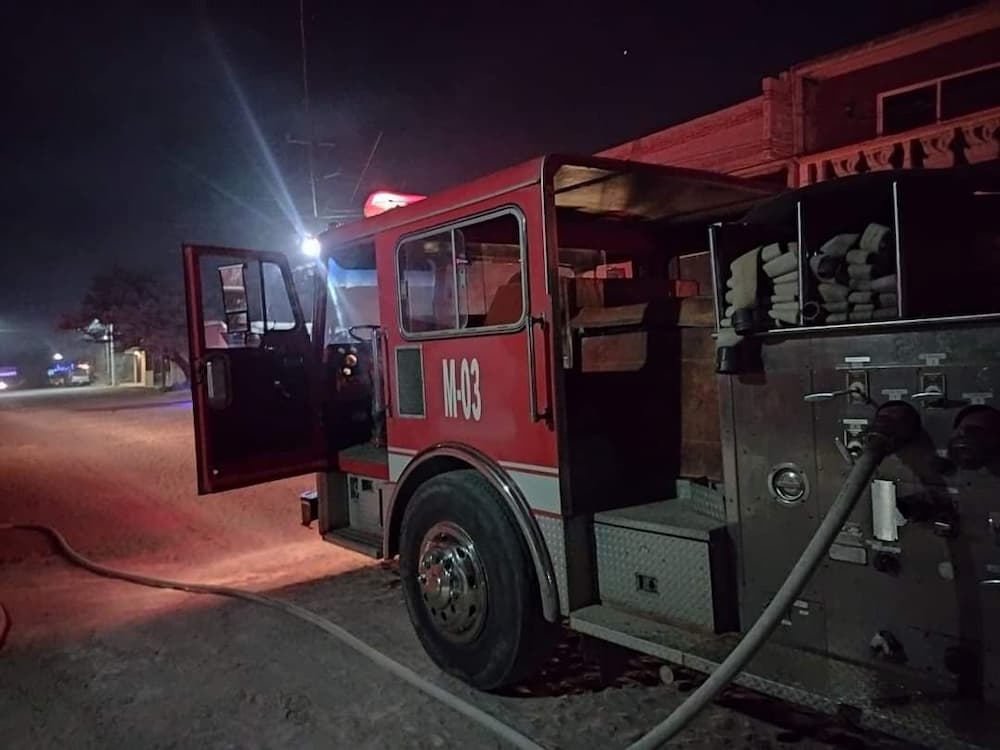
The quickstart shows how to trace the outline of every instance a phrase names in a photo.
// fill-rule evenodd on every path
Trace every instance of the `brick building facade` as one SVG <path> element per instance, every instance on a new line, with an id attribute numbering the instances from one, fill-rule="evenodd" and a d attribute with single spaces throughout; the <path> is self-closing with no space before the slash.
<path id="1" fill-rule="evenodd" d="M 760 96 L 606 150 L 601 155 L 703 169 L 763 179 L 796 187 L 860 172 L 908 167 L 942 167 L 1000 159 L 1000 2 L 989 3 L 797 65 L 775 77 L 764 78 Z"/>

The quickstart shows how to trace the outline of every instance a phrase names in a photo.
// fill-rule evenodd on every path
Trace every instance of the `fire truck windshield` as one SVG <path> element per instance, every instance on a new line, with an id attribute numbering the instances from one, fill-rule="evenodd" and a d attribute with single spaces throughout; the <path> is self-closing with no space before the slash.
<path id="1" fill-rule="evenodd" d="M 341 267 L 334 258 L 329 258 L 327 266 L 327 303 L 325 329 L 327 343 L 344 342 L 352 340 L 348 329 L 357 326 L 378 325 L 380 321 L 375 268 L 349 269 Z"/>

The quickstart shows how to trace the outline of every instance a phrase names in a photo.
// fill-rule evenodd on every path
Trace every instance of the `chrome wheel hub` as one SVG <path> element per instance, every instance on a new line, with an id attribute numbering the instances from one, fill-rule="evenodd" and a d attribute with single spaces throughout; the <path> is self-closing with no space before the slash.
<path id="1" fill-rule="evenodd" d="M 424 605 L 436 629 L 448 639 L 457 642 L 466 642 L 476 638 L 485 623 L 487 596 L 487 586 L 484 569 L 472 539 L 462 528 L 448 521 L 431 526 L 420 545 L 417 579 Z"/>

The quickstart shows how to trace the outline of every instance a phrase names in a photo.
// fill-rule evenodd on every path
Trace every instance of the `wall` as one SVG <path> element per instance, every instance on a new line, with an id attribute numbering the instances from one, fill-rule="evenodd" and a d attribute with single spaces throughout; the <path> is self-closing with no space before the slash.
<path id="1" fill-rule="evenodd" d="M 763 96 L 752 99 L 716 112 L 621 145 L 603 152 L 603 156 L 721 171 L 725 171 L 758 162 L 764 146 Z"/>
<path id="2" fill-rule="evenodd" d="M 942 76 L 997 62 L 1000 48 L 1000 30 L 993 30 L 978 35 L 837 77 L 815 82 L 806 105 L 806 116 L 810 123 L 805 135 L 805 153 L 821 151 L 877 137 L 877 94 Z"/>

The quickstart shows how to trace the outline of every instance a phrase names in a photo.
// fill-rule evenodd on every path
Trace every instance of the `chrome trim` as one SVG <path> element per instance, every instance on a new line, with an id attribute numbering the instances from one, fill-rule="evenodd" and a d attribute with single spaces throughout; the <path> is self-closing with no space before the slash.
<path id="1" fill-rule="evenodd" d="M 516 204 L 509 204 L 488 209 L 481 213 L 469 216 L 435 227 L 400 236 L 396 241 L 393 253 L 395 282 L 397 323 L 401 338 L 408 341 L 454 338 L 516 332 L 521 330 L 529 316 L 525 298 L 527 254 L 526 220 L 520 207 Z M 401 303 L 400 266 L 400 250 L 404 243 L 447 232 L 451 234 L 453 271 L 455 277 L 456 315 L 458 308 L 457 270 L 455 262 L 454 231 L 463 227 L 479 223 L 505 215 L 512 215 L 518 223 L 520 250 L 520 262 L 522 277 L 522 315 L 516 323 L 485 327 L 447 329 L 425 332 L 408 332 L 403 324 Z"/>
<path id="2" fill-rule="evenodd" d="M 545 174 L 549 157 L 543 157 L 540 162 L 539 180 L 538 180 L 541 203 L 541 231 L 543 246 L 543 265 L 545 269 L 545 285 L 546 293 L 550 296 L 552 295 L 549 265 L 549 241 L 547 219 L 546 221 L 548 205 Z"/>
<path id="3" fill-rule="evenodd" d="M 721 222 L 716 222 L 708 228 L 709 241 L 710 269 L 712 279 L 713 291 L 713 305 L 716 331 L 720 331 L 723 308 L 720 300 L 724 300 L 724 292 L 720 293 L 720 285 L 719 270 L 717 262 L 717 242 L 716 237 L 721 228 Z"/>
<path id="4" fill-rule="evenodd" d="M 452 268 L 454 299 L 454 310 L 456 325 L 463 331 L 459 295 L 458 272 L 458 263 L 456 241 L 456 231 L 453 227 L 450 231 L 450 238 L 452 250 Z M 466 311 L 466 320 L 468 316 L 468 311 Z M 464 250 L 464 238 L 463 240 L 463 252 Z M 466 272 L 466 283 L 468 281 Z"/>
<path id="5" fill-rule="evenodd" d="M 912 400 L 920 401 L 929 400 L 942 400 L 945 395 L 943 391 L 926 391 L 912 394 L 908 397 Z"/>
<path id="6" fill-rule="evenodd" d="M 444 521 L 431 526 L 423 538 L 418 556 L 418 574 L 417 579 L 426 613 L 432 624 L 443 637 L 457 643 L 469 643 L 477 637 L 484 627 L 488 613 L 488 579 L 475 544 L 467 532 L 455 523 Z"/>
<path id="7" fill-rule="evenodd" d="M 527 369 L 529 401 L 529 417 L 534 424 L 540 421 L 538 416 L 537 373 L 534 350 L 534 319 L 532 313 L 532 306 L 530 261 L 528 253 L 528 238 L 526 220 L 522 215 L 521 236 L 522 246 L 522 307 L 525 317 L 525 331 L 527 343 Z M 543 238 L 543 263 L 547 245 Z"/>
<path id="8" fill-rule="evenodd" d="M 214 370 L 212 358 L 208 358 L 205 362 L 205 370 L 206 374 L 205 381 L 207 388 L 207 398 L 210 402 L 216 399 L 216 392 Z"/>
<path id="9" fill-rule="evenodd" d="M 534 326 L 538 321 L 544 328 L 546 321 L 544 313 L 537 319 L 532 318 L 529 312 L 528 329 L 529 402 L 530 417 L 533 423 L 552 420 L 554 416 L 554 401 L 557 397 L 554 392 L 555 362 L 559 361 L 564 353 L 555 351 L 561 347 L 561 340 L 556 330 L 560 322 L 555 312 L 561 305 L 561 300 L 557 300 L 559 283 L 558 274 L 558 247 L 553 248 L 556 252 L 555 275 L 556 291 L 553 291 L 553 269 L 550 265 L 550 232 L 554 227 L 549 227 L 548 216 L 549 208 L 555 209 L 554 194 L 550 196 L 548 190 L 554 182 L 555 174 L 563 165 L 558 165 L 546 180 L 546 174 L 550 157 L 541 159 L 539 175 L 539 187 L 543 274 L 545 293 L 552 315 L 550 336 L 544 340 L 544 349 L 552 358 L 546 357 L 546 364 L 551 366 L 545 373 L 547 382 L 554 383 L 548 393 L 549 403 L 545 412 L 540 412 L 538 405 L 538 389 L 537 364 L 535 359 Z"/>
<path id="10" fill-rule="evenodd" d="M 900 213 L 899 182 L 894 180 L 892 185 L 894 245 L 895 255 L 896 281 L 897 305 L 898 314 L 901 319 L 906 312 L 903 288 L 903 268 L 901 256 L 901 246 L 902 246 Z"/>
<path id="11" fill-rule="evenodd" d="M 529 317 L 527 328 L 527 367 L 529 382 L 529 412 L 532 423 L 537 423 L 548 418 L 548 412 L 543 413 L 539 410 L 538 403 L 537 370 L 535 351 L 534 329 L 536 324 L 545 325 L 544 313 L 539 318 Z"/>
<path id="12" fill-rule="evenodd" d="M 835 324 L 782 328 L 754 334 L 756 338 L 779 338 L 787 336 L 795 336 L 821 332 L 854 331 L 874 328 L 879 329 L 891 329 L 904 328 L 910 326 L 923 326 L 939 324 L 989 322 L 1000 322 L 1000 313 L 987 313 L 983 314 L 944 316 L 935 318 L 917 318 L 905 320 L 872 321 L 856 323 Z"/>
<path id="13" fill-rule="evenodd" d="M 540 592 L 543 615 L 548 622 L 556 622 L 559 617 L 558 592 L 554 569 L 545 541 L 532 515 L 530 506 L 521 490 L 500 465 L 477 449 L 458 443 L 438 443 L 424 450 L 412 458 L 397 480 L 388 504 L 386 515 L 388 520 L 386 532 L 383 536 L 383 557 L 388 559 L 398 542 L 393 536 L 397 497 L 407 488 L 407 481 L 420 465 L 433 458 L 450 457 L 463 461 L 489 481 L 501 496 L 514 517 L 527 545 L 535 570 Z"/>
<path id="14" fill-rule="evenodd" d="M 783 506 L 792 507 L 799 505 L 809 498 L 811 490 L 808 475 L 797 464 L 789 462 L 783 462 L 772 467 L 767 477 L 767 488 L 771 497 Z M 789 470 L 801 479 L 803 487 L 802 494 L 794 498 L 786 497 L 775 484 L 778 475 Z"/>
<path id="15" fill-rule="evenodd" d="M 805 236 L 803 224 L 803 205 L 801 200 L 796 202 L 796 217 L 797 221 L 796 234 L 796 247 L 798 279 L 798 300 L 799 304 L 798 313 L 798 323 L 800 326 L 803 321 L 803 309 L 806 299 L 805 289 L 806 283 L 806 273 L 810 268 L 808 262 L 803 263 L 805 248 Z"/>

